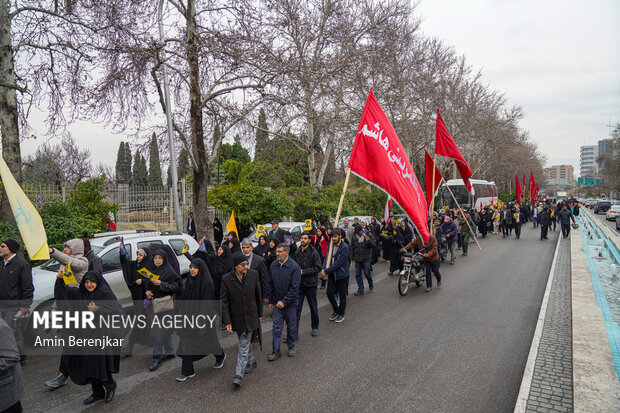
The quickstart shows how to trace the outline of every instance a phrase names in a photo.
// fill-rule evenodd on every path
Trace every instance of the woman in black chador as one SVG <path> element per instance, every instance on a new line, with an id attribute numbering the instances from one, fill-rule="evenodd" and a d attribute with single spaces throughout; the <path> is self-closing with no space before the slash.
<path id="1" fill-rule="evenodd" d="M 185 284 L 178 296 L 179 312 L 187 316 L 210 313 L 216 310 L 214 302 L 215 298 L 214 284 L 206 264 L 202 259 L 193 259 L 190 265 L 189 275 Z M 210 354 L 209 350 L 217 345 L 219 349 L 216 353 L 216 360 L 214 368 L 221 368 L 225 359 L 225 354 L 219 345 L 215 327 L 199 328 L 192 329 L 188 328 L 177 330 L 180 340 L 178 352 L 182 359 L 182 366 L 181 373 L 175 380 L 182 382 L 195 375 L 193 363 Z"/>
<path id="2" fill-rule="evenodd" d="M 67 371 L 72 381 L 79 385 L 91 384 L 92 394 L 84 400 L 84 404 L 90 404 L 96 401 L 104 399 L 109 403 L 113 398 L 117 386 L 111 375 L 119 372 L 120 356 L 120 346 L 102 349 L 84 349 L 86 354 L 68 355 L 63 358 L 63 370 Z M 60 272 L 56 281 L 54 292 L 57 300 L 64 300 L 75 311 L 92 311 L 95 315 L 94 325 L 101 327 L 101 323 L 97 322 L 97 317 L 102 317 L 114 314 L 122 314 L 122 309 L 108 283 L 98 271 L 88 271 L 81 280 L 79 288 L 67 287 Z M 98 328 L 96 336 L 100 338 L 105 334 L 122 337 L 122 331 L 117 334 L 107 333 Z M 78 331 L 79 335 L 90 334 L 83 331 Z"/>

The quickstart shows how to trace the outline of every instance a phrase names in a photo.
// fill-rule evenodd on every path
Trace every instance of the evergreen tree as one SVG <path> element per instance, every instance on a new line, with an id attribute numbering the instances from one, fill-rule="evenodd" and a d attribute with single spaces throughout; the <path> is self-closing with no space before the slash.
<path id="1" fill-rule="evenodd" d="M 154 187 L 162 187 L 163 185 L 161 173 L 161 167 L 160 162 L 158 145 L 155 133 L 153 133 L 152 138 L 150 143 L 149 154 L 148 184 L 149 186 Z"/>
<path id="2" fill-rule="evenodd" d="M 130 184 L 131 184 L 132 178 L 132 158 L 131 149 L 128 142 L 126 142 L 124 152 L 125 158 L 123 162 L 124 175 L 125 179 L 125 183 Z"/>
<path id="3" fill-rule="evenodd" d="M 136 151 L 134 159 L 133 173 L 132 178 L 132 187 L 141 188 L 148 186 L 148 173 L 145 158 Z"/>
<path id="4" fill-rule="evenodd" d="M 167 171 L 167 179 L 166 184 L 167 188 L 170 188 L 172 185 L 172 179 L 171 168 L 172 167 L 168 166 Z"/>
<path id="5" fill-rule="evenodd" d="M 255 140 L 254 161 L 267 161 L 268 157 L 267 152 L 269 137 L 268 127 L 266 119 L 265 109 L 261 108 L 259 114 Z"/>
<path id="6" fill-rule="evenodd" d="M 124 162 L 126 158 L 125 151 L 125 147 L 124 142 L 121 142 L 119 146 L 117 154 L 117 158 L 115 168 L 116 178 L 116 182 L 120 184 L 126 183 L 126 175 L 124 167 Z"/>
<path id="7" fill-rule="evenodd" d="M 184 146 L 180 152 L 178 159 L 177 169 L 177 173 L 179 180 L 182 180 L 192 173 L 191 167 L 189 161 L 189 156 L 188 152 Z"/>

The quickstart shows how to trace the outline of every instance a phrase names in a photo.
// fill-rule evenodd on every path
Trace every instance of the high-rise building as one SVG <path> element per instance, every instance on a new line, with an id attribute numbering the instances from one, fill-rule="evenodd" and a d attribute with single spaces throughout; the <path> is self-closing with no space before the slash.
<path id="1" fill-rule="evenodd" d="M 605 154 L 613 152 L 613 140 L 611 139 L 604 139 L 598 141 L 598 150 L 597 157 Z M 604 163 L 604 159 L 600 159 L 602 160 L 597 161 L 597 166 L 599 170 L 603 167 Z"/>
<path id="2" fill-rule="evenodd" d="M 580 149 L 580 177 L 593 177 L 597 176 L 598 169 L 597 166 L 598 149 L 598 145 L 593 145 L 589 146 L 582 146 Z"/>
<path id="3" fill-rule="evenodd" d="M 574 181 L 573 170 L 573 165 L 554 165 L 545 169 L 548 185 L 558 185 L 565 186 L 572 185 Z"/>

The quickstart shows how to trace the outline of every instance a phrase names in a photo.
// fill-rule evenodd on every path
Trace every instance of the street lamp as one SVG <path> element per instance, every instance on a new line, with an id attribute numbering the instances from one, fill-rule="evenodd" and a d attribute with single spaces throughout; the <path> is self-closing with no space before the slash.
<path id="1" fill-rule="evenodd" d="M 171 177 L 173 189 L 174 210 L 176 225 L 176 229 L 181 232 L 182 228 L 182 220 L 178 195 L 178 181 L 175 150 L 172 133 L 172 124 L 171 105 L 166 64 L 164 62 L 163 67 L 163 80 L 164 98 L 166 106 L 167 130 L 170 152 L 170 159 Z M 160 0 L 158 6 L 158 20 L 160 40 L 162 47 L 162 61 L 164 55 L 163 38 L 164 40 L 163 29 L 163 21 L 162 17 L 163 11 L 163 0 Z"/>

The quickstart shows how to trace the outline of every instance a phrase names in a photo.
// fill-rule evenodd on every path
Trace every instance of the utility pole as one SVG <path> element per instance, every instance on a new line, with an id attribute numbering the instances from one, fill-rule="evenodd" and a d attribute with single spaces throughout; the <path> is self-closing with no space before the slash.
<path id="1" fill-rule="evenodd" d="M 166 105 L 167 130 L 170 152 L 170 162 L 172 186 L 175 221 L 177 231 L 182 231 L 182 222 L 178 190 L 178 179 L 176 158 L 176 154 L 172 132 L 173 126 L 172 126 L 171 103 L 169 90 L 169 86 L 166 63 L 162 64 L 163 72 L 163 81 L 164 97 Z M 164 55 L 163 40 L 164 40 L 162 15 L 163 11 L 163 0 L 159 0 L 158 9 L 158 20 L 160 40 L 162 47 L 162 59 Z"/>

